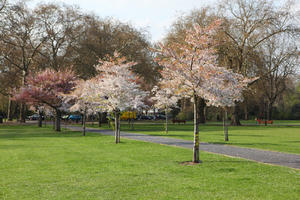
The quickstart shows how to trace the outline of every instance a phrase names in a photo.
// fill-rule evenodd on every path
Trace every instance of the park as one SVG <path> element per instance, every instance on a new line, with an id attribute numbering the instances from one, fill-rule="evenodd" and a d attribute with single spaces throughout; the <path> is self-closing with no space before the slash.
<path id="1" fill-rule="evenodd" d="M 17 2 L 6 0 L 0 0 L 0 172 L 0 199 L 7 199 L 273 199 L 300 199 L 300 96 L 299 37 L 300 3 L 285 0 L 278 4 L 264 0 L 225 0 L 213 1 L 213 6 L 188 7 L 185 13 L 173 18 L 165 35 L 151 41 L 149 32 L 132 24 L 108 16 L 102 18 L 77 6 L 54 2 L 32 4 L 26 1 Z M 143 10 L 146 2 L 135 4 Z"/>

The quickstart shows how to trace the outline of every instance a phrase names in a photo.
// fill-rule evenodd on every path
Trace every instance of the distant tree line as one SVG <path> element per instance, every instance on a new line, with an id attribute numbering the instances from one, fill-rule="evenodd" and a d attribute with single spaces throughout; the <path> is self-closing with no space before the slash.
<path id="1" fill-rule="evenodd" d="M 7 1 L 1 1 L 0 26 L 0 80 L 1 84 L 0 88 L 1 98 L 2 110 L 11 120 L 13 116 L 24 122 L 26 106 L 22 103 L 11 102 L 11 100 L 14 90 L 27 84 L 27 77 L 31 74 L 49 68 L 57 71 L 66 69 L 71 67 L 80 78 L 87 79 L 95 76 L 97 73 L 94 66 L 98 63 L 98 60 L 117 51 L 126 57 L 129 61 L 133 60 L 139 63 L 132 69 L 143 78 L 145 82 L 144 87 L 148 87 L 155 83 L 158 66 L 152 60 L 152 54 L 149 50 L 150 44 L 147 33 L 143 30 L 139 30 L 128 24 L 122 23 L 117 20 L 108 18 L 102 19 L 92 14 L 84 13 L 78 8 L 71 6 L 52 3 L 46 4 L 41 4 L 32 9 L 27 6 L 25 1 L 23 2 L 11 3 Z M 16 116 L 19 112 L 21 116 Z"/>
<path id="2" fill-rule="evenodd" d="M 108 55 L 112 56 L 116 50 L 129 61 L 133 61 L 139 63 L 131 67 L 133 71 L 143 79 L 142 84 L 143 89 L 150 91 L 160 78 L 160 72 L 163 67 L 154 61 L 156 54 L 150 50 L 158 44 L 151 44 L 147 32 L 136 28 L 131 25 L 109 18 L 103 19 L 89 13 L 85 13 L 77 7 L 54 3 L 40 4 L 33 8 L 28 7 L 24 0 L 16 3 L 0 0 L 0 112 L 10 120 L 15 117 L 24 122 L 28 107 L 23 103 L 13 101 L 13 94 L 15 90 L 27 85 L 28 76 L 48 68 L 57 71 L 63 71 L 71 67 L 78 77 L 87 80 L 99 74 L 95 67 L 99 60 L 104 58 Z M 217 50 L 219 66 L 228 68 L 247 77 L 259 77 L 243 95 L 244 99 L 242 103 L 236 102 L 235 106 L 229 109 L 229 114 L 233 125 L 240 125 L 240 119 L 264 118 L 268 120 L 275 119 L 300 119 L 299 68 L 299 14 L 293 10 L 293 5 L 289 0 L 284 4 L 278 5 L 266 0 L 223 0 L 214 8 L 206 8 L 196 9 L 176 19 L 171 26 L 167 35 L 161 42 L 165 45 L 185 42 L 186 30 L 197 24 L 202 27 L 206 26 L 217 19 L 222 21 L 221 27 L 214 37 L 218 42 Z M 222 119 L 223 110 L 206 105 L 206 100 L 199 97 L 198 102 L 198 121 L 204 124 L 206 119 L 217 120 Z M 178 109 L 171 109 L 174 117 L 188 119 L 193 117 L 193 108 L 189 97 L 181 98 L 178 104 Z M 153 102 L 148 101 L 149 108 L 153 107 Z"/>

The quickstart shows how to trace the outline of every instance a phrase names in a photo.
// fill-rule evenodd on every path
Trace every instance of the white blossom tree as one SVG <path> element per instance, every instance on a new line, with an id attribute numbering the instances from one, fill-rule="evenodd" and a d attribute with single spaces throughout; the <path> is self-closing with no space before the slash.
<path id="1" fill-rule="evenodd" d="M 225 107 L 234 105 L 234 101 L 243 101 L 242 92 L 246 87 L 250 80 L 246 79 L 241 75 L 233 72 L 223 67 L 218 67 L 216 48 L 217 43 L 214 37 L 222 21 L 216 21 L 204 28 L 196 25 L 186 32 L 185 43 L 173 43 L 166 45 L 160 43 L 160 49 L 157 50 L 159 54 L 158 59 L 159 64 L 163 67 L 161 74 L 163 78 L 160 84 L 172 89 L 177 94 L 185 97 L 189 97 L 192 99 L 194 106 L 194 136 L 193 159 L 193 163 L 199 163 L 199 131 L 197 107 L 198 103 L 198 97 L 204 98 L 207 102 L 208 105 L 219 106 Z"/>
<path id="2" fill-rule="evenodd" d="M 152 91 L 155 95 L 151 99 L 155 101 L 154 107 L 159 109 L 163 109 L 165 111 L 166 121 L 165 125 L 165 129 L 166 135 L 168 132 L 168 116 L 169 108 L 172 107 L 176 106 L 179 96 L 178 95 L 174 95 L 174 91 L 173 91 L 169 88 L 166 87 L 162 88 L 155 86 Z"/>
<path id="3" fill-rule="evenodd" d="M 70 108 L 71 113 L 72 112 L 78 112 L 82 114 L 83 118 L 83 125 L 82 123 L 83 129 L 83 136 L 87 135 L 86 134 L 86 121 L 87 115 L 94 114 L 100 111 L 101 111 L 101 104 L 98 102 L 93 101 L 92 94 L 94 90 L 91 86 L 89 81 L 88 81 L 81 80 L 77 82 L 76 88 L 71 94 L 65 95 L 65 102 L 70 103 L 68 104 L 73 104 Z"/>
<path id="4" fill-rule="evenodd" d="M 140 82 L 140 78 L 129 69 L 137 63 L 133 62 L 128 62 L 125 57 L 121 57 L 118 53 L 115 53 L 113 57 L 106 56 L 106 60 L 99 60 L 99 64 L 95 67 L 99 73 L 98 76 L 90 80 L 88 84 L 92 89 L 92 93 L 93 101 L 101 104 L 104 111 L 110 112 L 114 112 L 115 124 L 115 142 L 118 143 L 120 142 L 120 112 L 125 110 L 132 109 L 137 109 L 144 106 L 143 99 L 147 96 L 147 92 L 141 90 L 139 82 Z"/>

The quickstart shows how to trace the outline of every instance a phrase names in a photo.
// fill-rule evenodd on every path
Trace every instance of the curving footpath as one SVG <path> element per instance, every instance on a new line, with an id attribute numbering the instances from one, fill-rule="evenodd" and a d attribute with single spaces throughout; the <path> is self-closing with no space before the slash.
<path id="1" fill-rule="evenodd" d="M 275 165 L 284 166 L 297 169 L 300 169 L 300 155 L 262 150 L 247 148 L 218 144 L 200 143 L 200 150 L 213 153 L 220 154 L 228 156 L 242 158 L 262 163 Z M 121 132 L 121 137 L 136 140 L 154 143 L 173 146 L 181 147 L 191 149 L 193 148 L 193 141 L 189 141 L 180 139 L 176 139 L 158 136 L 153 136 L 144 134 Z M 114 136 L 114 132 L 111 130 L 101 130 L 93 128 L 87 128 L 86 131 L 89 132 L 102 133 L 100 134 Z M 68 126 L 66 128 L 76 131 L 82 131 L 82 127 Z"/>

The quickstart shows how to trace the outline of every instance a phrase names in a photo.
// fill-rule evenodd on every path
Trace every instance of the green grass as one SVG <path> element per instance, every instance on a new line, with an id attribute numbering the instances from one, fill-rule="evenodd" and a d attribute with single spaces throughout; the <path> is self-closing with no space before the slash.
<path id="1" fill-rule="evenodd" d="M 191 160 L 192 150 L 122 139 L 121 144 L 115 146 L 113 137 L 90 133 L 86 137 L 82 137 L 81 133 L 66 131 L 62 133 L 55 133 L 49 128 L 37 128 L 30 126 L 0 126 L 0 199 L 239 199 L 289 199 L 294 200 L 300 197 L 300 171 L 282 167 L 273 166 L 201 152 L 202 165 L 193 166 L 182 166 L 181 162 Z"/>
<path id="2" fill-rule="evenodd" d="M 221 126 L 206 124 L 208 125 L 200 125 L 200 141 L 204 142 L 224 144 L 233 145 L 244 147 L 263 149 L 267 150 L 291 153 L 300 154 L 300 126 L 268 126 L 266 127 L 262 125 L 260 126 L 242 126 L 238 127 L 232 126 L 229 127 L 229 142 L 224 142 L 223 127 Z M 177 125 L 169 124 L 169 133 L 165 135 L 164 128 L 164 124 L 155 123 L 136 123 L 133 130 L 130 129 L 126 122 L 123 122 L 121 126 L 121 130 L 124 131 L 140 133 L 159 136 L 177 138 L 187 140 L 193 140 L 193 124 L 183 124 Z M 102 128 L 106 129 L 108 128 L 105 123 Z M 94 126 L 90 125 L 88 126 L 92 127 L 99 127 L 95 123 Z"/>

